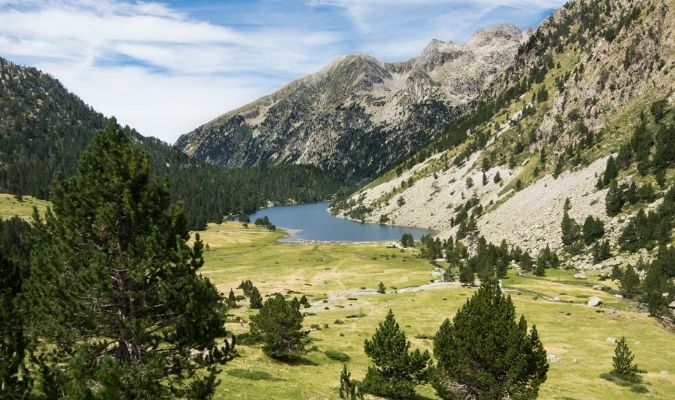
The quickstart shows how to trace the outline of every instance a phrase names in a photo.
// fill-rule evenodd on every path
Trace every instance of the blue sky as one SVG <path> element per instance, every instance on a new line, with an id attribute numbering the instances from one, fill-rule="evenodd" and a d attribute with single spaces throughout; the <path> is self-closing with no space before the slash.
<path id="1" fill-rule="evenodd" d="M 405 60 L 418 54 L 431 39 L 465 41 L 474 31 L 503 22 L 510 22 L 523 29 L 536 26 L 565 0 L 220 0 L 133 1 L 129 0 L 0 0 L 0 56 L 21 64 L 35 66 L 54 76 L 96 109 L 107 115 L 115 115 L 121 123 L 137 128 L 142 134 L 158 137 L 168 142 L 221 114 L 274 90 L 291 80 L 317 70 L 338 56 L 355 53 L 369 54 L 388 61 Z"/>

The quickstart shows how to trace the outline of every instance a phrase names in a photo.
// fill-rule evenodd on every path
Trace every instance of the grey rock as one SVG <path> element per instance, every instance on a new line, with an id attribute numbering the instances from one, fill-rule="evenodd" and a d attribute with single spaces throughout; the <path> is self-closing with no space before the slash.
<path id="1" fill-rule="evenodd" d="M 587 305 L 593 307 L 600 306 L 598 305 L 602 304 L 602 300 L 598 297 L 593 296 L 588 299 Z"/>

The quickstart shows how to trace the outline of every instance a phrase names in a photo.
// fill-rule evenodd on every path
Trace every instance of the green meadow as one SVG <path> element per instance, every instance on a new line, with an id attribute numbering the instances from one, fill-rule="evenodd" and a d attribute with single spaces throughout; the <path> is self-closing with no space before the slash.
<path id="1" fill-rule="evenodd" d="M 355 379 L 364 378 L 369 362 L 363 351 L 363 341 L 372 335 L 377 325 L 391 308 L 414 346 L 431 350 L 433 336 L 444 319 L 452 316 L 475 289 L 449 283 L 414 291 L 403 289 L 430 283 L 433 266 L 414 252 L 388 248 L 383 244 L 311 244 L 279 243 L 282 232 L 270 232 L 258 227 L 243 228 L 238 222 L 211 226 L 200 236 L 209 245 L 204 272 L 225 294 L 232 288 L 238 296 L 243 293 L 236 288 L 242 280 L 251 279 L 264 296 L 279 292 L 289 297 L 306 295 L 313 306 L 306 311 L 304 326 L 310 333 L 312 349 L 301 363 L 290 365 L 273 360 L 263 354 L 259 346 L 238 345 L 240 356 L 223 368 L 216 399 L 336 399 L 342 362 L 328 357 L 325 352 L 340 352 L 349 355 L 348 368 Z M 606 292 L 592 289 L 594 283 L 616 288 L 610 281 L 599 282 L 592 275 L 585 280 L 576 280 L 572 271 L 549 270 L 545 278 L 522 277 L 511 274 L 503 286 L 509 290 L 519 313 L 524 315 L 530 324 L 536 324 L 551 361 L 548 379 L 540 389 L 540 399 L 671 399 L 675 393 L 675 335 L 665 329 L 655 320 L 636 310 L 633 304 Z M 625 336 L 635 356 L 648 392 L 640 394 L 599 377 L 610 370 L 615 345 L 611 339 Z M 228 329 L 235 333 L 246 333 L 248 321 L 255 311 L 248 308 L 247 301 L 242 301 L 239 308 L 233 310 Z M 420 400 L 437 398 L 429 385 L 418 389 Z M 596 309 L 586 305 L 590 296 L 599 296 L 604 304 Z M 375 290 L 380 281 L 387 287 L 387 294 L 376 294 Z M 243 327 L 238 318 L 244 319 Z"/>
<path id="2" fill-rule="evenodd" d="M 342 362 L 334 359 L 334 351 L 348 355 L 347 365 L 354 379 L 363 379 L 370 361 L 363 352 L 363 341 L 372 335 L 377 325 L 391 308 L 414 347 L 431 350 L 433 336 L 444 319 L 451 318 L 476 288 L 464 288 L 454 283 L 431 285 L 433 265 L 416 255 L 416 251 L 390 248 L 383 244 L 280 243 L 284 231 L 273 232 L 257 227 L 244 228 L 240 223 L 229 222 L 221 224 L 210 224 L 207 230 L 199 233 L 207 248 L 203 271 L 225 295 L 232 288 L 237 295 L 243 294 L 237 287 L 242 280 L 250 279 L 264 296 L 279 292 L 289 297 L 306 295 L 313 307 L 305 310 L 304 329 L 311 330 L 311 350 L 302 362 L 292 365 L 273 360 L 263 354 L 259 345 L 237 345 L 238 357 L 223 367 L 215 399 L 336 399 Z M 510 292 L 519 314 L 524 314 L 530 324 L 536 324 L 550 359 L 549 379 L 540 387 L 540 399 L 673 399 L 675 394 L 675 336 L 628 301 L 616 297 L 611 293 L 593 289 L 594 283 L 617 289 L 611 281 L 598 281 L 591 273 L 586 280 L 575 280 L 573 271 L 548 270 L 546 277 L 519 276 L 512 272 L 502 285 Z M 610 370 L 615 343 L 611 339 L 625 336 L 641 371 L 647 393 L 634 393 L 630 389 L 602 379 L 600 375 Z M 20 203 L 14 196 L 0 194 L 0 218 L 15 216 L 30 217 L 34 205 L 43 212 L 49 203 L 26 196 Z M 249 317 L 255 313 L 244 300 L 229 316 L 227 330 L 237 334 L 248 332 Z M 436 399 L 431 386 L 423 386 L 418 389 L 420 399 Z M 593 308 L 586 305 L 590 296 L 599 296 L 603 302 L 602 306 Z M 380 281 L 387 287 L 387 294 L 375 293 Z M 410 289 L 426 284 L 422 289 Z"/>

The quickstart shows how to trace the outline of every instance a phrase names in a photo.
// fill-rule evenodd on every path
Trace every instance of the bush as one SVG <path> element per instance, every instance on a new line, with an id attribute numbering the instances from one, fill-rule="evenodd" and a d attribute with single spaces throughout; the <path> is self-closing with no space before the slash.
<path id="1" fill-rule="evenodd" d="M 347 354 L 342 352 L 331 350 L 326 350 L 324 353 L 327 357 L 333 360 L 341 362 L 346 362 L 350 361 L 350 356 Z"/>

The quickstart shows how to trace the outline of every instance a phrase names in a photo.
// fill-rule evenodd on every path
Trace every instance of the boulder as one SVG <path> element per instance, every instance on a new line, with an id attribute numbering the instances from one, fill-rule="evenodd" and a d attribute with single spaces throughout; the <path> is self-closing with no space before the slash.
<path id="1" fill-rule="evenodd" d="M 593 296 L 588 299 L 587 305 L 593 307 L 600 306 L 598 305 L 602 304 L 602 300 L 599 297 Z"/>
<path id="2" fill-rule="evenodd" d="M 614 297 L 619 299 L 623 299 L 623 295 L 619 294 L 614 294 Z"/>
<path id="3" fill-rule="evenodd" d="M 618 340 L 614 337 L 610 337 L 612 336 L 608 337 L 607 337 L 606 341 L 610 343 L 616 343 L 617 341 Z"/>
<path id="4" fill-rule="evenodd" d="M 578 273 L 574 275 L 574 278 L 579 279 L 587 279 L 587 278 L 586 274 L 582 273 Z"/>
<path id="5" fill-rule="evenodd" d="M 669 304 L 669 306 L 670 308 L 675 309 L 675 300 L 673 301 Z"/>
<path id="6" fill-rule="evenodd" d="M 603 285 L 594 285 L 593 284 L 592 289 L 597 290 L 601 290 L 603 289 Z"/>

